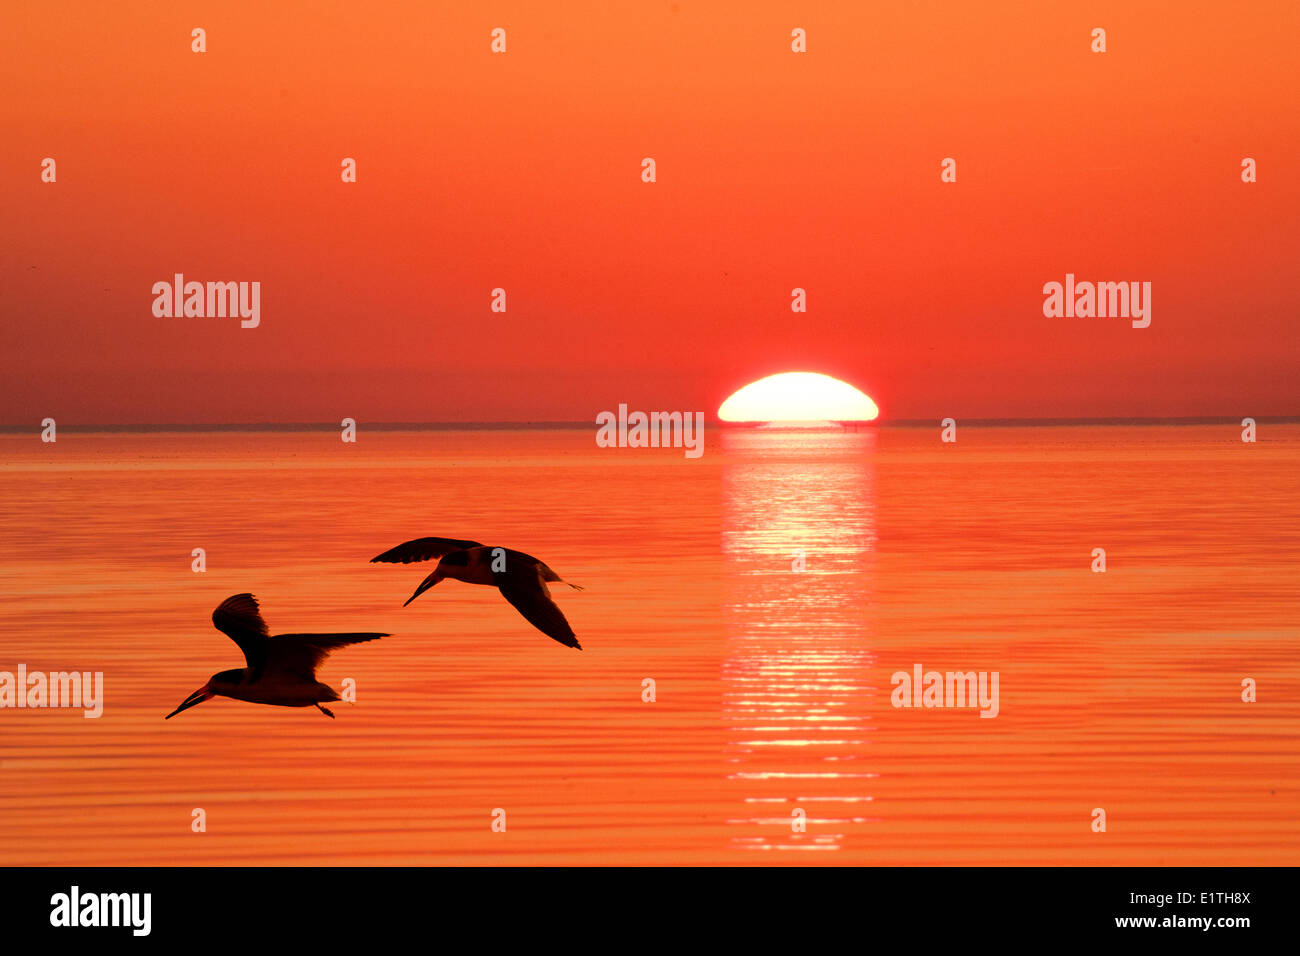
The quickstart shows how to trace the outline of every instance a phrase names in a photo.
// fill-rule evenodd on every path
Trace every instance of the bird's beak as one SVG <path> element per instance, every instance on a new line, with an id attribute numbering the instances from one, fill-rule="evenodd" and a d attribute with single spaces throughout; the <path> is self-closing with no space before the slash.
<path id="1" fill-rule="evenodd" d="M 428 576 L 424 580 L 408 600 L 404 603 L 403 607 L 407 606 L 420 595 L 438 583 L 442 578 L 436 570 Z"/>
<path id="2" fill-rule="evenodd" d="M 208 691 L 206 684 L 205 687 L 192 694 L 175 710 L 164 718 L 169 719 L 179 713 L 206 700 L 210 699 L 214 695 Z"/>

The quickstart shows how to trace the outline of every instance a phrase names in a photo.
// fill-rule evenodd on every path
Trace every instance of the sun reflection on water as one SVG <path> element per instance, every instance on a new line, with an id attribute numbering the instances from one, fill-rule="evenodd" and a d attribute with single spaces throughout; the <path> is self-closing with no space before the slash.
<path id="1" fill-rule="evenodd" d="M 875 658 L 869 644 L 872 563 L 876 542 L 873 431 L 745 429 L 724 431 L 723 516 L 722 549 L 725 563 L 727 648 L 722 667 L 723 717 L 730 730 L 725 755 L 728 779 L 743 788 L 742 806 L 728 822 L 735 826 L 732 844 L 739 849 L 822 851 L 842 848 L 848 826 L 869 823 L 872 726 L 868 706 L 877 696 L 870 677 Z M 806 812 L 806 832 L 797 832 L 791 825 L 796 807 Z"/>

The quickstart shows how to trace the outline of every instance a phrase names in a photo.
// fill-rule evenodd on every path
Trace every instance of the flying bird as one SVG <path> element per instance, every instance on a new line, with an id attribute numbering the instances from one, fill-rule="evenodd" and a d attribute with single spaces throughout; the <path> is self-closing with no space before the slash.
<path id="1" fill-rule="evenodd" d="M 476 541 L 433 537 L 425 537 L 406 542 L 373 558 L 370 562 L 410 563 L 439 558 L 438 564 L 403 605 L 409 605 L 415 598 L 444 579 L 449 578 L 468 583 L 495 587 L 536 628 L 563 645 L 581 650 L 581 646 L 568 622 L 551 597 L 546 581 L 564 583 L 576 590 L 584 590 L 581 586 L 565 581 L 545 563 L 527 554 L 509 549 L 485 546 Z"/>
<path id="2" fill-rule="evenodd" d="M 213 624 L 237 644 L 246 658 L 247 667 L 219 672 L 164 719 L 168 718 L 217 695 L 255 703 L 295 707 L 315 706 L 332 719 L 335 715 L 321 704 L 341 699 L 336 691 L 316 679 L 315 670 L 331 652 L 340 647 L 390 636 L 383 633 L 291 634 L 270 636 L 256 600 L 250 592 L 230 596 L 213 611 Z"/>

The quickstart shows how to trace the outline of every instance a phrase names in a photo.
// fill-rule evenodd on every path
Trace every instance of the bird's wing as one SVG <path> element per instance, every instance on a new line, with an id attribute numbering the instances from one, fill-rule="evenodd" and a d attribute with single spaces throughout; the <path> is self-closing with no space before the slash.
<path id="1" fill-rule="evenodd" d="M 432 537 L 410 540 L 371 559 L 371 563 L 377 562 L 396 563 L 410 563 L 423 561 L 442 556 L 450 552 L 482 546 L 476 541 Z"/>
<path id="2" fill-rule="evenodd" d="M 551 598 L 539 568 L 535 565 L 518 567 L 494 574 L 494 579 L 503 596 L 534 626 L 548 636 L 566 646 L 582 649 L 572 629 L 559 608 Z"/>
<path id="3" fill-rule="evenodd" d="M 268 629 L 260 614 L 258 603 L 251 592 L 230 596 L 213 611 L 212 620 L 217 629 L 229 636 L 241 649 L 249 667 L 255 670 L 261 666 L 265 659 L 265 648 L 268 638 Z"/>
<path id="4" fill-rule="evenodd" d="M 268 670 L 291 673 L 307 680 L 315 680 L 315 670 L 330 653 L 339 647 L 378 639 L 389 635 L 385 633 L 368 633 L 299 634 L 283 634 L 270 638 L 266 645 L 266 661 Z"/>

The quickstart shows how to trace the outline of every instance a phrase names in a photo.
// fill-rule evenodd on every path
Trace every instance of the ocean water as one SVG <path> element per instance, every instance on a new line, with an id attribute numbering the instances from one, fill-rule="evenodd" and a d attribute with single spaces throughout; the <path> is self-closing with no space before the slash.
<path id="1" fill-rule="evenodd" d="M 1254 445 L 1225 424 L 961 428 L 957 444 L 940 444 L 937 428 L 886 426 L 858 431 L 711 430 L 702 459 L 671 449 L 598 449 L 592 429 L 363 431 L 352 445 L 332 431 L 64 432 L 45 445 L 36 432 L 0 435 L 0 671 L 103 671 L 104 715 L 87 720 L 78 709 L 0 709 L 0 864 L 142 865 L 153 864 L 1217 864 L 1300 864 L 1299 425 L 1265 425 Z M 334 688 L 352 678 L 357 702 L 333 705 L 336 715 L 213 699 L 166 722 L 162 718 L 216 671 L 244 665 L 240 652 L 209 620 L 222 598 L 253 591 L 272 632 L 379 630 L 392 636 L 336 652 L 319 673 Z M 585 649 L 568 650 L 532 629 L 494 590 L 448 581 L 401 607 L 432 565 L 370 565 L 370 556 L 424 534 L 471 538 L 532 553 L 587 590 L 553 589 Z M 892 707 L 892 674 L 925 670 L 999 673 L 999 710 Z M 1106 549 L 1107 572 L 1093 573 L 1093 548 Z M 191 571 L 192 549 L 206 550 L 206 572 Z M 1257 701 L 1241 700 L 1244 678 L 1257 682 Z M 1093 832 L 1094 809 L 1105 810 L 1106 832 Z"/>

